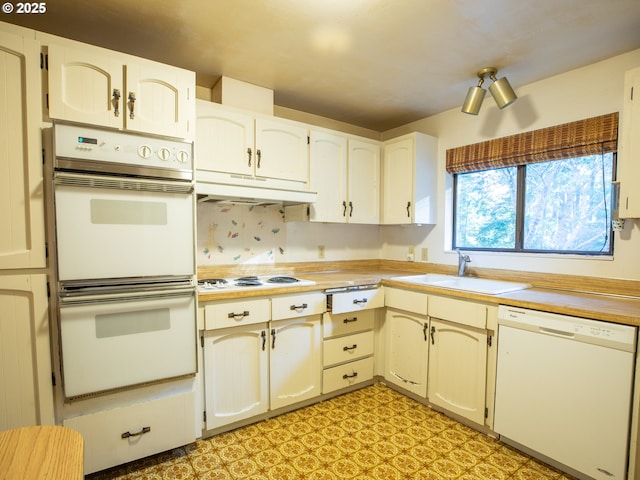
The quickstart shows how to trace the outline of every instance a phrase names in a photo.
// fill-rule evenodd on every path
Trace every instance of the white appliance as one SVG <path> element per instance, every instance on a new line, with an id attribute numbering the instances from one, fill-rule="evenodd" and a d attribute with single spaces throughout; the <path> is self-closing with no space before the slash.
<path id="1" fill-rule="evenodd" d="M 127 296 L 99 294 L 95 299 L 84 295 L 62 298 L 60 302 L 60 321 L 62 350 L 64 354 L 63 371 L 65 393 L 67 397 L 72 397 L 150 382 L 155 380 L 191 374 L 195 372 L 196 342 L 194 335 L 194 318 L 195 300 L 192 287 L 179 290 L 171 289 L 165 292 L 158 290 L 148 293 L 134 293 Z"/>
<path id="2" fill-rule="evenodd" d="M 626 479 L 632 389 L 637 331 L 635 327 L 504 306 L 500 306 L 498 312 L 498 355 L 494 429 L 504 441 L 541 455 L 543 459 L 569 468 L 574 475 L 596 479 Z"/>
<path id="3" fill-rule="evenodd" d="M 315 285 L 314 281 L 298 278 L 286 273 L 286 275 L 247 276 L 227 278 L 203 278 L 198 280 L 198 290 L 203 293 L 225 290 L 225 291 L 234 290 L 264 288 L 277 288 Z"/>
<path id="4" fill-rule="evenodd" d="M 195 374 L 197 369 L 195 257 L 195 203 L 192 142 L 177 139 L 145 136 L 75 124 L 56 124 L 45 132 L 48 185 L 52 185 L 49 236 L 55 240 L 53 254 L 56 278 L 53 287 L 60 365 L 64 398 L 72 401 L 79 398 Z"/>

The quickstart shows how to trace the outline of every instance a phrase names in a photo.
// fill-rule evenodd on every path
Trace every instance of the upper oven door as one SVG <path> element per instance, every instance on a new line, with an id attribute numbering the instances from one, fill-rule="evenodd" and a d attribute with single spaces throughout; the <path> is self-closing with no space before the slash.
<path id="1" fill-rule="evenodd" d="M 60 281 L 179 275 L 193 275 L 195 271 L 194 246 L 194 201 L 191 184 L 177 185 L 178 182 L 166 182 L 61 173 L 56 175 L 54 185 L 58 272 Z"/>

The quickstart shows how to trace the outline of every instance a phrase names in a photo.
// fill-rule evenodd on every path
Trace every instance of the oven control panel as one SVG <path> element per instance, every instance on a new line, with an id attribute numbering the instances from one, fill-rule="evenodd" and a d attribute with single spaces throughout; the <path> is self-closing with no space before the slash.
<path id="1" fill-rule="evenodd" d="M 192 142 L 184 140 L 145 136 L 118 131 L 104 130 L 85 126 L 62 124 L 57 124 L 55 128 L 54 142 L 55 156 L 70 159 L 88 160 L 96 162 L 105 162 L 164 169 L 193 170 Z"/>

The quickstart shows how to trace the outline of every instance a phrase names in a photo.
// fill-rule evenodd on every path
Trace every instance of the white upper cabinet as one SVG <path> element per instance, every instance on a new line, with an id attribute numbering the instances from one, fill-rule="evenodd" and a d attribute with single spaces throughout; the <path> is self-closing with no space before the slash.
<path id="1" fill-rule="evenodd" d="M 310 205 L 309 217 L 311 221 L 341 223 L 347 222 L 346 210 L 347 192 L 347 138 L 342 135 L 311 130 L 310 135 L 310 190 L 317 192 L 317 201 Z"/>
<path id="2" fill-rule="evenodd" d="M 309 220 L 317 222 L 379 224 L 380 143 L 376 141 L 352 137 L 338 133 L 312 129 L 310 133 L 310 172 L 311 190 L 317 192 L 316 202 L 310 205 Z"/>
<path id="3" fill-rule="evenodd" d="M 378 224 L 380 220 L 380 142 L 349 139 L 348 146 L 348 198 L 346 214 L 348 223 L 369 224 Z"/>
<path id="4" fill-rule="evenodd" d="M 255 175 L 259 177 L 272 178 L 304 183 L 308 183 L 309 166 L 308 145 L 308 129 L 304 125 L 278 118 L 258 117 L 255 121 Z"/>
<path id="5" fill-rule="evenodd" d="M 45 267 L 45 241 L 42 157 L 40 135 L 40 96 L 36 93 L 40 91 L 39 44 L 34 40 L 0 32 L 0 86 L 0 150 L 0 203 L 3 207 L 0 211 L 0 269 L 39 268 Z"/>
<path id="6" fill-rule="evenodd" d="M 88 45 L 60 45 L 53 43 L 48 48 L 49 106 L 50 118 L 182 138 L 193 137 L 195 100 L 195 73 L 186 70 Z"/>
<path id="7" fill-rule="evenodd" d="M 211 102 L 196 100 L 196 113 L 197 121 L 195 149 L 196 166 L 197 170 L 205 172 L 219 172 L 227 174 L 253 175 L 255 159 L 254 140 L 254 120 L 251 115 L 224 109 Z"/>
<path id="8" fill-rule="evenodd" d="M 196 167 L 202 180 L 223 183 L 241 183 L 250 180 L 272 179 L 283 182 L 282 186 L 293 186 L 300 189 L 307 189 L 309 178 L 308 132 L 306 125 L 284 119 L 257 115 L 211 102 L 197 100 Z"/>
<path id="9" fill-rule="evenodd" d="M 436 179 L 437 157 L 437 138 L 416 132 L 387 141 L 383 143 L 382 177 L 383 179 L 381 224 L 436 224 Z"/>
<path id="10" fill-rule="evenodd" d="M 625 73 L 625 82 L 624 101 L 621 122 L 621 138 L 619 142 L 619 152 L 618 157 L 619 169 L 618 179 L 620 182 L 619 218 L 640 218 L 640 190 L 637 183 L 640 179 L 640 68 L 636 68 Z"/>

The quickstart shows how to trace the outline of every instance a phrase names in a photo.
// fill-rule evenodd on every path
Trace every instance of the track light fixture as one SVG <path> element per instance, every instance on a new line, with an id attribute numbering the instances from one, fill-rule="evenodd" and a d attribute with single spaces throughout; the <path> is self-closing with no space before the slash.
<path id="1" fill-rule="evenodd" d="M 518 98 L 505 76 L 504 78 L 496 79 L 497 69 L 493 67 L 488 67 L 480 70 L 477 74 L 479 81 L 478 85 L 474 87 L 470 87 L 461 110 L 464 113 L 475 115 L 479 113 L 486 91 L 482 86 L 487 75 L 493 82 L 489 87 L 489 90 L 500 109 L 502 109 L 514 102 Z"/>

